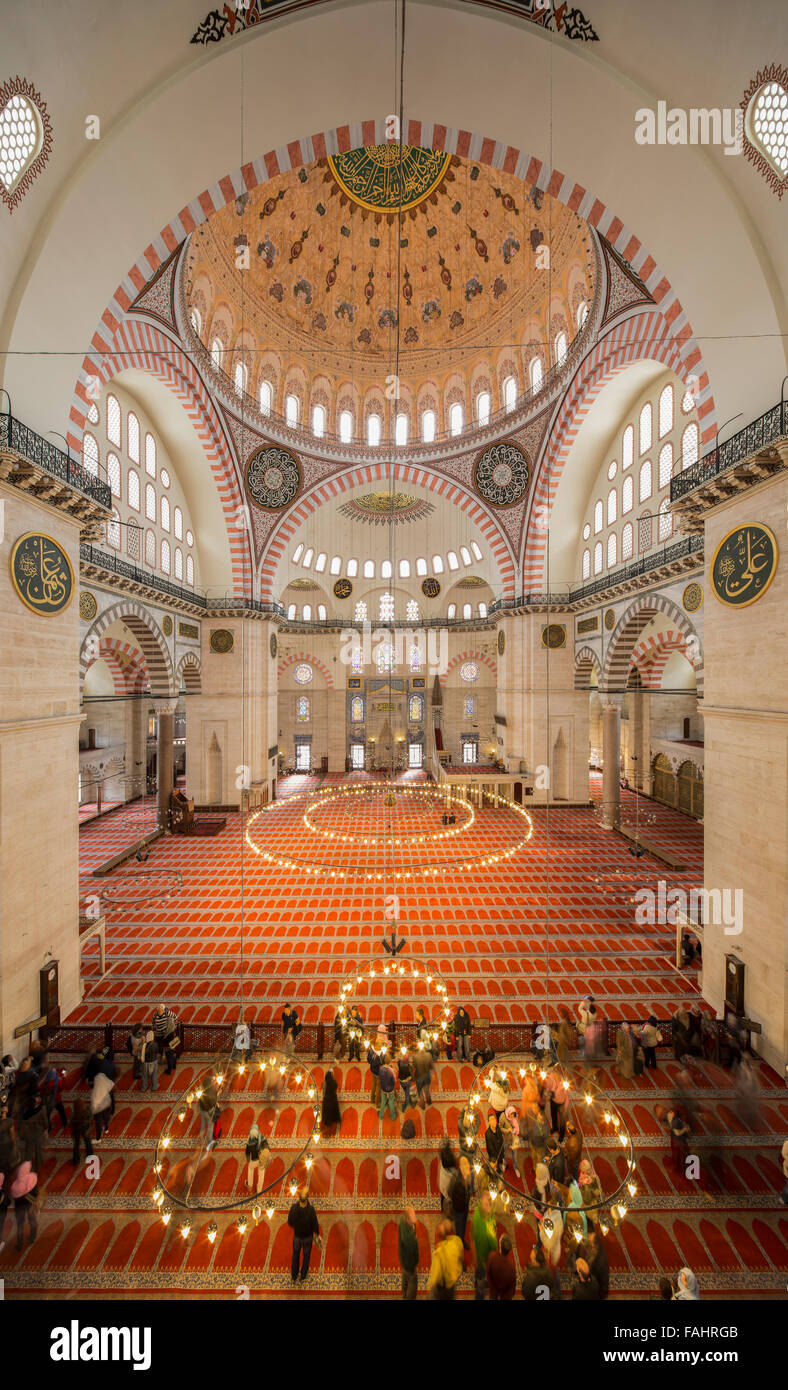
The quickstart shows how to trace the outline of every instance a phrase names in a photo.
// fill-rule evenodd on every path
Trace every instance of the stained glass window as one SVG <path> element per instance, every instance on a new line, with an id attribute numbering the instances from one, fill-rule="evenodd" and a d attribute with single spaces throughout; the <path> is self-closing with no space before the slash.
<path id="1" fill-rule="evenodd" d="M 409 712 L 408 716 L 411 723 L 417 723 L 421 721 L 423 717 L 423 700 L 421 696 L 414 695 L 409 698 Z"/>
<path id="2" fill-rule="evenodd" d="M 472 721 L 476 719 L 476 697 L 472 696 L 466 696 L 464 699 L 464 717 Z"/>
<path id="3" fill-rule="evenodd" d="M 351 722 L 356 723 L 363 723 L 364 719 L 364 701 L 362 697 L 358 696 L 351 699 Z"/>
<path id="4" fill-rule="evenodd" d="M 313 670 L 311 666 L 307 664 L 299 664 L 294 671 L 294 680 L 301 685 L 305 685 L 311 682 L 313 678 Z"/>
<path id="5" fill-rule="evenodd" d="M 351 669 L 353 673 L 357 674 L 361 673 L 363 666 L 363 654 L 362 647 L 358 646 L 353 648 L 351 659 Z"/>
<path id="6" fill-rule="evenodd" d="M 419 645 L 417 644 L 412 646 L 410 653 L 410 667 L 412 671 L 420 671 L 422 668 L 422 654 Z"/>
<path id="7" fill-rule="evenodd" d="M 383 673 L 393 670 L 395 665 L 395 651 L 394 646 L 390 643 L 384 643 L 379 646 L 377 657 L 377 663 L 379 672 Z"/>
<path id="8" fill-rule="evenodd" d="M 305 695 L 297 696 L 296 705 L 296 718 L 298 722 L 305 723 L 310 721 L 310 702 L 309 697 Z"/>
<path id="9" fill-rule="evenodd" d="M 480 668 L 478 664 L 472 660 L 463 664 L 460 669 L 460 676 L 463 681 L 468 682 L 474 682 L 478 679 L 480 672 Z"/>

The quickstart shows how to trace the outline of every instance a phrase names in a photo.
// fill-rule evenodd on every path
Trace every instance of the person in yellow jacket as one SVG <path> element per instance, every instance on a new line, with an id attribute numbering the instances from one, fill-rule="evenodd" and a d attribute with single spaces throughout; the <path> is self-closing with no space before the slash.
<path id="1" fill-rule="evenodd" d="M 454 1299 L 456 1286 L 463 1269 L 463 1243 L 455 1233 L 451 1221 L 442 1221 L 438 1226 L 436 1234 L 438 1242 L 433 1255 L 428 1282 L 431 1299 Z"/>

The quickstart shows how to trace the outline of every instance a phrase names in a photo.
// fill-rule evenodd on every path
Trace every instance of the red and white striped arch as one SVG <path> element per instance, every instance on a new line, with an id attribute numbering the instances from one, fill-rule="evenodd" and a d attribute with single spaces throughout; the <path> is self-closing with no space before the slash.
<path id="1" fill-rule="evenodd" d="M 102 636 L 99 643 L 99 657 L 105 660 L 112 671 L 116 694 L 142 693 L 150 688 L 150 680 L 146 661 L 142 650 L 118 639 Z M 121 675 L 119 684 L 116 672 Z"/>
<path id="2" fill-rule="evenodd" d="M 682 305 L 663 270 L 622 220 L 581 184 L 559 170 L 552 170 L 535 156 L 489 137 L 414 118 L 407 121 L 403 136 L 408 143 L 444 150 L 521 178 L 527 186 L 537 187 L 567 206 L 607 238 L 640 277 L 659 307 L 651 329 L 658 339 L 668 330 L 675 356 L 671 363 L 682 378 L 693 372 L 699 379 L 698 408 L 704 443 L 714 433 L 714 402 L 702 356 Z M 111 351 L 112 341 L 135 298 L 176 247 L 214 212 L 281 173 L 298 168 L 317 159 L 367 145 L 387 142 L 386 117 L 344 125 L 293 141 L 235 169 L 193 199 L 153 239 L 119 285 L 101 317 L 75 386 L 70 414 L 69 443 L 78 453 L 89 404 L 86 389 L 87 377 L 96 374 L 102 355 Z M 541 582 L 541 553 L 536 567 Z M 571 408 L 583 402 L 582 392 Z M 531 587 L 524 570 L 524 587 Z"/>
<path id="3" fill-rule="evenodd" d="M 645 688 L 656 689 L 660 687 L 665 666 L 671 655 L 677 651 L 693 664 L 685 634 L 672 628 L 641 640 L 633 651 L 629 666 L 628 679 L 632 669 L 638 669 Z"/>
<path id="4" fill-rule="evenodd" d="M 352 467 L 325 479 L 304 496 L 300 497 L 269 541 L 260 565 L 260 596 L 263 600 L 275 597 L 274 591 L 276 570 L 287 546 L 302 524 L 322 505 L 358 486 L 391 480 L 392 471 L 396 481 L 418 486 L 464 511 L 485 539 L 498 570 L 504 597 L 514 597 L 515 566 L 513 557 L 504 535 L 490 514 L 475 496 L 453 481 L 427 468 L 401 463 L 372 463 Z"/>
<path id="5" fill-rule="evenodd" d="M 523 592 L 535 592 L 546 588 L 545 568 L 549 520 L 566 463 L 591 406 L 606 383 L 635 362 L 645 360 L 658 361 L 681 377 L 698 366 L 699 354 L 682 357 L 683 341 L 675 323 L 668 322 L 662 311 L 651 310 L 627 320 L 597 342 L 580 364 L 563 397 L 537 467 L 537 476 L 523 549 Z M 702 436 L 705 441 L 714 434 L 714 424 L 707 421 Z M 708 396 L 705 408 L 707 414 L 714 409 Z M 701 379 L 705 387 L 708 379 L 704 373 Z"/>
<path id="6" fill-rule="evenodd" d="M 328 688 L 335 688 L 334 678 L 328 666 L 320 659 L 305 651 L 291 655 L 279 662 L 278 669 L 278 674 L 280 678 L 289 667 L 298 664 L 309 664 L 319 671 L 324 677 Z M 303 687 L 306 694 L 308 687 Z"/>
<path id="7" fill-rule="evenodd" d="M 494 680 L 497 680 L 497 664 L 486 654 L 473 650 L 468 650 L 454 656 L 448 664 L 445 673 L 439 675 L 439 679 L 442 686 L 446 685 L 451 673 L 467 661 L 473 661 L 488 668 L 492 674 Z M 468 685 L 468 692 L 472 693 L 473 685 Z"/>

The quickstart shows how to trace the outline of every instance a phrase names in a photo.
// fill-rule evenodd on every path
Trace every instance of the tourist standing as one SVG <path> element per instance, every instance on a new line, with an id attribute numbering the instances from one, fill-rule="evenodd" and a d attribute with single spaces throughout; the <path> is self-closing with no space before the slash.
<path id="1" fill-rule="evenodd" d="M 555 1282 L 555 1277 L 552 1270 L 547 1262 L 541 1242 L 537 1240 L 530 1251 L 528 1265 L 521 1284 L 521 1291 L 523 1299 L 527 1301 L 549 1301 L 554 1298 Z"/>
<path id="2" fill-rule="evenodd" d="M 177 1017 L 163 1003 L 159 1003 L 153 1013 L 152 1024 L 155 1039 L 158 1045 L 160 1054 L 165 1058 L 166 1073 L 170 1074 L 175 1071 L 177 1047 L 175 1041 L 177 1034 Z"/>
<path id="3" fill-rule="evenodd" d="M 455 1014 L 453 1021 L 459 1059 L 471 1060 L 471 1040 L 472 1022 L 467 1010 L 464 1006 L 459 1006 Z"/>
<path id="4" fill-rule="evenodd" d="M 402 1090 L 402 1107 L 403 1113 L 408 1107 L 416 1104 L 417 1098 L 414 1088 L 414 1079 L 412 1063 L 409 1055 L 406 1050 L 399 1058 L 397 1064 L 398 1079 Z"/>
<path id="5" fill-rule="evenodd" d="M 425 1048 L 416 1051 L 412 1056 L 412 1065 L 416 1083 L 418 1104 L 422 1110 L 426 1109 L 426 1105 L 432 1103 L 431 1090 L 432 1064 L 432 1053 Z"/>
<path id="6" fill-rule="evenodd" d="M 142 1023 L 137 1023 L 133 1027 L 126 1041 L 126 1047 L 132 1059 L 132 1075 L 134 1080 L 141 1080 L 142 1072 L 141 1051 L 145 1040 L 145 1036 Z"/>
<path id="7" fill-rule="evenodd" d="M 140 1051 L 141 1067 L 141 1091 L 145 1091 L 149 1088 L 154 1091 L 158 1090 L 158 1081 L 159 1047 L 152 1029 L 147 1031 Z"/>
<path id="8" fill-rule="evenodd" d="M 91 1093 L 90 1105 L 95 1124 L 96 1135 L 95 1142 L 100 1143 L 104 1134 L 109 1129 L 112 1092 L 115 1082 L 102 1070 L 95 1077 Z"/>
<path id="9" fill-rule="evenodd" d="M 21 1114 L 19 1126 L 19 1136 L 23 1161 L 29 1160 L 34 1173 L 40 1171 L 43 1161 L 43 1150 L 44 1138 L 48 1133 L 48 1118 L 43 1101 L 37 1093 L 31 1096 Z"/>
<path id="10" fill-rule="evenodd" d="M 657 1021 L 655 1015 L 650 1015 L 646 1023 L 640 1029 L 640 1040 L 644 1053 L 646 1067 L 655 1070 L 657 1066 L 656 1055 L 656 1047 L 662 1040 L 662 1036 L 657 1026 Z"/>
<path id="11" fill-rule="evenodd" d="M 325 1076 L 321 1108 L 321 1127 L 327 1128 L 340 1124 L 340 1110 L 338 1100 L 338 1084 L 332 1070 L 328 1069 Z"/>
<path id="12" fill-rule="evenodd" d="M 442 1221 L 439 1225 L 436 1233 L 438 1242 L 433 1255 L 428 1282 L 431 1299 L 454 1300 L 456 1287 L 463 1269 L 463 1244 L 456 1235 L 450 1222 Z"/>
<path id="13" fill-rule="evenodd" d="M 37 1223 L 37 1185 L 38 1181 L 37 1174 L 29 1161 L 23 1161 L 12 1177 L 9 1189 L 9 1195 L 14 1201 L 14 1211 L 17 1229 L 16 1249 L 21 1252 L 24 1242 L 25 1223 L 29 1225 L 29 1236 L 31 1244 L 36 1240 L 38 1228 Z"/>
<path id="14" fill-rule="evenodd" d="M 200 1146 L 212 1147 L 214 1122 L 219 1108 L 218 1094 L 213 1082 L 209 1082 L 203 1090 L 198 1099 L 198 1111 L 200 1119 L 200 1131 L 199 1140 Z"/>
<path id="15" fill-rule="evenodd" d="M 245 1156 L 247 1163 L 247 1188 L 253 1191 L 255 1172 L 257 1193 L 261 1192 L 263 1186 L 266 1167 L 270 1159 L 270 1150 L 267 1141 L 260 1131 L 256 1122 L 251 1125 L 245 1148 Z"/>
<path id="16" fill-rule="evenodd" d="M 700 1296 L 696 1276 L 689 1268 L 685 1267 L 680 1270 L 677 1283 L 677 1290 L 673 1297 L 674 1301 L 690 1301 L 699 1300 Z"/>
<path id="17" fill-rule="evenodd" d="M 403 1300 L 413 1300 L 417 1298 L 418 1282 L 417 1271 L 419 1256 L 415 1209 L 411 1206 L 407 1206 L 399 1222 L 398 1235 L 398 1252 L 401 1269 L 401 1292 Z"/>
<path id="18" fill-rule="evenodd" d="M 498 1117 L 494 1109 L 488 1113 L 488 1124 L 485 1134 L 485 1148 L 489 1162 L 498 1175 L 502 1176 L 505 1168 L 505 1144 L 503 1134 L 498 1123 Z"/>
<path id="19" fill-rule="evenodd" d="M 337 1010 L 333 1023 L 334 1044 L 333 1049 L 333 1055 L 336 1061 L 343 1058 L 347 1049 L 347 1030 L 344 1014 Z"/>
<path id="20" fill-rule="evenodd" d="M 396 1085 L 396 1074 L 393 1068 L 386 1062 L 381 1062 L 377 1080 L 380 1093 L 380 1101 L 379 1118 L 382 1122 L 387 1109 L 392 1120 L 397 1120 L 397 1108 L 395 1091 Z"/>
<path id="21" fill-rule="evenodd" d="M 634 1074 L 635 1040 L 630 1024 L 624 1021 L 618 1028 L 616 1036 L 616 1066 L 620 1077 L 624 1080 L 631 1080 Z"/>
<path id="22" fill-rule="evenodd" d="M 62 1097 L 62 1078 L 56 1067 L 51 1067 L 46 1074 L 42 1083 L 41 1090 L 46 1109 L 48 1129 L 51 1133 L 52 1114 L 56 1110 L 62 1122 L 63 1130 L 67 1128 L 68 1122 L 65 1108 Z"/>
<path id="23" fill-rule="evenodd" d="M 319 1244 L 320 1233 L 318 1219 L 315 1209 L 308 1199 L 307 1189 L 303 1187 L 299 1190 L 297 1199 L 291 1207 L 288 1216 L 288 1225 L 293 1231 L 293 1247 L 291 1267 L 291 1279 L 295 1284 L 299 1279 L 303 1283 L 308 1276 L 312 1246 L 315 1239 Z"/>
<path id="24" fill-rule="evenodd" d="M 599 1291 L 599 1297 L 603 1300 L 608 1298 L 610 1280 L 608 1256 L 599 1232 L 595 1229 L 590 1231 L 585 1243 L 588 1254 L 591 1275 L 596 1279 Z"/>
<path id="25" fill-rule="evenodd" d="M 348 1060 L 360 1062 L 361 1058 L 361 1045 L 364 1028 L 364 1020 L 358 1008 L 355 1004 L 351 1009 L 348 1020 L 348 1041 L 349 1045 Z"/>
<path id="26" fill-rule="evenodd" d="M 487 1291 L 486 1271 L 488 1258 L 498 1248 L 496 1223 L 492 1213 L 492 1199 L 489 1192 L 485 1190 L 475 1208 L 472 1221 L 472 1234 L 475 1256 L 475 1301 L 481 1301 L 485 1299 Z"/>
<path id="27" fill-rule="evenodd" d="M 465 1235 L 470 1205 L 470 1200 L 474 1193 L 473 1173 L 468 1158 L 464 1155 L 459 1158 L 459 1165 L 452 1179 L 449 1191 L 449 1198 L 455 1232 L 465 1246 Z"/>
<path id="28" fill-rule="evenodd" d="M 507 1301 L 514 1298 L 516 1290 L 516 1273 L 512 1256 L 512 1245 L 509 1237 L 505 1234 L 501 1239 L 498 1249 L 489 1255 L 486 1270 L 486 1276 L 490 1301 Z"/>
<path id="29" fill-rule="evenodd" d="M 90 1131 L 90 1112 L 86 1101 L 79 1096 L 74 1102 L 70 1124 L 73 1142 L 72 1161 L 75 1167 L 79 1162 L 80 1143 L 84 1142 L 86 1159 L 93 1154 Z"/>

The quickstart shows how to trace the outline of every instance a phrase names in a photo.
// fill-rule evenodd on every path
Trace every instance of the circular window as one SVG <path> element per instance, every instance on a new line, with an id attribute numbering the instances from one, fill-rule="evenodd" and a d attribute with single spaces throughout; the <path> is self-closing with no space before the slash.
<path id="1" fill-rule="evenodd" d="M 305 685 L 311 682 L 313 678 L 313 671 L 310 665 L 302 664 L 296 667 L 294 673 L 294 680 L 301 685 Z"/>
<path id="2" fill-rule="evenodd" d="M 462 680 L 469 683 L 474 682 L 478 679 L 480 672 L 479 665 L 475 662 L 471 661 L 463 664 L 460 669 L 460 676 Z"/>
<path id="3" fill-rule="evenodd" d="M 193 532 L 189 529 L 186 533 L 186 541 L 188 546 L 193 546 L 194 542 Z"/>
<path id="4" fill-rule="evenodd" d="M 160 471 L 160 480 L 163 486 L 167 489 L 170 485 L 170 476 L 168 472 L 164 467 Z"/>
<path id="5" fill-rule="evenodd" d="M 617 461 L 613 460 L 609 465 L 607 475 L 609 480 L 613 480 L 616 475 L 617 469 Z"/>
<path id="6" fill-rule="evenodd" d="M 591 529 L 590 524 L 586 523 L 583 529 L 583 539 L 586 540 L 589 538 Z"/>

